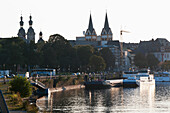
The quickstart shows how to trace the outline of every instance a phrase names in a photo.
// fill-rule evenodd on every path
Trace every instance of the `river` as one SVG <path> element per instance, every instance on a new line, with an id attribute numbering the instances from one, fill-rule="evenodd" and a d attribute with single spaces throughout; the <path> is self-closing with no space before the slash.
<path id="1" fill-rule="evenodd" d="M 78 89 L 74 90 L 60 92 L 54 93 L 49 97 L 43 97 L 39 99 L 37 104 L 40 108 L 39 112 L 47 111 L 69 113 L 97 113 L 149 113 L 170 113 L 170 82 L 160 82 L 155 85 L 148 85 L 135 88 L 134 88 L 112 87 L 111 89 L 93 90 Z"/>

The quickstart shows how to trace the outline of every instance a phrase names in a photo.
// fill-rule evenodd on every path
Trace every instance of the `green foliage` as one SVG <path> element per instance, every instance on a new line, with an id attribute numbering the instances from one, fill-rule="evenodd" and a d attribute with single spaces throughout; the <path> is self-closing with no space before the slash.
<path id="1" fill-rule="evenodd" d="M 102 56 L 105 61 L 107 67 L 106 68 L 113 68 L 115 63 L 114 62 L 114 57 L 109 49 L 107 48 L 99 52 L 96 48 L 92 48 L 94 47 L 88 45 L 86 46 L 78 46 L 72 47 L 69 42 L 68 40 L 67 40 L 62 36 L 58 34 L 55 34 L 50 36 L 48 41 L 45 43 L 39 43 L 35 44 L 34 42 L 27 43 L 23 40 L 21 38 L 15 37 L 7 39 L 1 39 L 0 42 L 0 69 L 8 69 L 12 70 L 12 72 L 23 71 L 39 67 L 45 68 L 44 67 L 59 69 L 59 73 L 64 72 L 82 72 L 86 71 L 90 63 L 89 61 L 92 55 Z M 104 65 L 104 68 L 100 69 L 98 68 L 94 70 L 101 70 L 106 69 Z M 17 70 L 19 69 L 24 69 L 22 70 Z"/>
<path id="2" fill-rule="evenodd" d="M 170 61 L 166 61 L 164 62 L 163 62 L 161 66 L 163 70 L 169 71 L 170 69 Z"/>
<path id="3" fill-rule="evenodd" d="M 22 103 L 22 98 L 20 96 L 19 92 L 18 92 L 15 94 L 10 95 L 10 101 L 14 104 L 16 104 L 21 105 Z"/>
<path id="4" fill-rule="evenodd" d="M 13 80 L 10 81 L 10 91 L 14 91 L 15 93 L 19 92 L 22 98 L 23 97 L 29 97 L 32 93 L 32 88 L 30 82 L 25 78 L 20 76 L 16 76 Z"/>
<path id="5" fill-rule="evenodd" d="M 153 68 L 157 66 L 159 62 L 157 58 L 152 54 L 149 54 L 146 56 L 140 53 L 136 54 L 136 55 L 134 59 L 135 65 L 139 67 L 140 68 L 144 68 L 149 67 L 153 69 Z"/>
<path id="6" fill-rule="evenodd" d="M 139 68 L 143 68 L 147 67 L 147 61 L 144 55 L 140 53 L 139 53 L 135 55 L 134 59 L 135 65 L 139 67 Z"/>
<path id="7" fill-rule="evenodd" d="M 85 46 L 78 46 L 74 47 L 77 49 L 77 55 L 80 62 L 80 65 L 85 66 L 88 64 L 89 60 L 89 58 L 93 55 L 94 49 L 92 46 L 87 45 Z"/>
<path id="8" fill-rule="evenodd" d="M 75 50 L 66 39 L 62 36 L 58 34 L 54 34 L 56 35 L 51 35 L 48 41 L 44 46 L 42 49 L 43 57 L 43 62 L 44 60 L 43 64 L 46 66 L 48 65 L 50 67 L 54 67 L 56 68 L 58 66 L 62 67 L 64 69 L 68 69 L 69 66 L 75 64 L 76 53 Z"/>
<path id="9" fill-rule="evenodd" d="M 153 68 L 155 67 L 159 64 L 159 60 L 152 54 L 148 54 L 146 58 L 147 59 L 148 67 L 151 67 L 151 69 L 155 69 Z"/>
<path id="10" fill-rule="evenodd" d="M 104 59 L 100 56 L 94 55 L 92 56 L 91 56 L 89 61 L 89 65 L 91 68 L 91 70 L 96 72 L 99 71 L 103 71 L 105 69 L 106 65 Z"/>
<path id="11" fill-rule="evenodd" d="M 101 55 L 105 61 L 106 65 L 106 68 L 109 69 L 113 69 L 115 65 L 115 58 L 110 49 L 108 48 L 104 48 L 100 51 Z"/>
<path id="12" fill-rule="evenodd" d="M 23 53 L 25 50 L 26 43 L 21 39 L 17 37 L 13 37 L 15 38 L 5 39 L 1 39 L 0 42 L 1 47 L 0 48 L 0 64 L 3 64 L 5 67 L 2 68 L 11 68 L 11 66 L 13 66 L 15 64 L 20 64 L 20 65 L 24 64 L 25 58 L 23 54 Z M 4 65 L 7 64 L 9 65 Z"/>
<path id="13" fill-rule="evenodd" d="M 35 104 L 29 104 L 28 100 L 27 102 L 26 100 L 23 104 L 23 108 L 28 112 L 26 113 L 38 113 L 38 106 L 37 108 Z"/>

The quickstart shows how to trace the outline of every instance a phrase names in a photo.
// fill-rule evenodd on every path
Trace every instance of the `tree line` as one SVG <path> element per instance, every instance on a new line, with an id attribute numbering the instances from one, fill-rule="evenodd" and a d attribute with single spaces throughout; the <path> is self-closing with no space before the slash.
<path id="1" fill-rule="evenodd" d="M 101 50 L 97 50 L 97 49 L 93 47 L 88 45 L 86 46 L 78 46 L 72 47 L 69 42 L 68 40 L 67 40 L 62 36 L 58 34 L 55 34 L 50 36 L 48 41 L 47 42 L 35 43 L 34 42 L 26 43 L 25 41 L 18 37 L 14 37 L 7 39 L 1 39 L 0 42 L 0 69 L 9 69 L 13 71 L 11 72 L 24 71 L 29 71 L 30 69 L 39 68 L 54 68 L 59 72 L 78 72 L 76 71 L 85 72 L 94 72 L 108 70 L 112 70 L 114 67 L 115 62 L 115 58 L 109 48 L 104 48 Z"/>

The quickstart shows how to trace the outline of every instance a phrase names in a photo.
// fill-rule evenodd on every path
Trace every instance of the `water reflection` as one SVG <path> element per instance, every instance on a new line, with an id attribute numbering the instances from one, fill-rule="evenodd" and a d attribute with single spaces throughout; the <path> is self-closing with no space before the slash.
<path id="1" fill-rule="evenodd" d="M 38 101 L 38 103 L 39 107 L 49 111 L 60 112 L 80 112 L 84 113 L 93 112 L 98 112 L 98 113 L 102 112 L 106 112 L 110 113 L 111 112 L 132 113 L 139 113 L 137 112 L 144 113 L 155 113 L 170 112 L 170 83 L 157 83 L 155 88 L 155 85 L 146 85 L 136 88 L 121 88 L 123 87 L 107 89 L 99 90 L 88 90 L 82 89 L 66 91 L 61 92 L 53 93 L 50 98 L 44 97 Z"/>

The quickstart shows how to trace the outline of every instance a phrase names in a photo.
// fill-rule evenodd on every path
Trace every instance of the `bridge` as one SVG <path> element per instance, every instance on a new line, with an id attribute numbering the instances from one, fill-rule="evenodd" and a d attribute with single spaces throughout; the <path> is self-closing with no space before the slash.
<path id="1" fill-rule="evenodd" d="M 41 82 L 37 80 L 33 81 L 34 80 L 30 80 L 30 83 L 34 86 L 40 89 L 45 90 L 48 88 L 45 86 L 46 85 Z"/>

